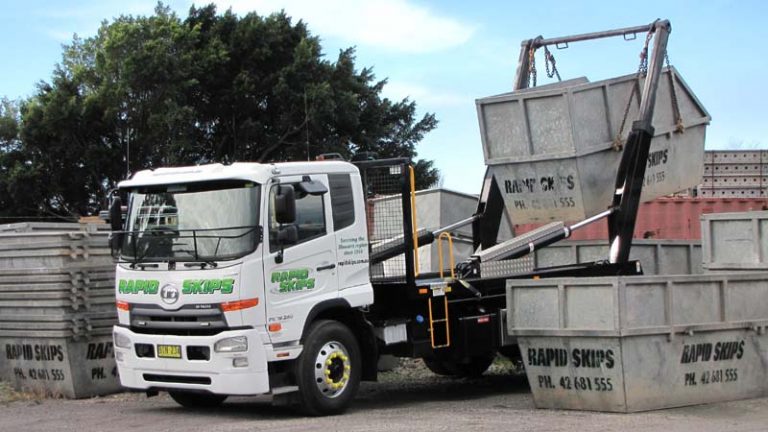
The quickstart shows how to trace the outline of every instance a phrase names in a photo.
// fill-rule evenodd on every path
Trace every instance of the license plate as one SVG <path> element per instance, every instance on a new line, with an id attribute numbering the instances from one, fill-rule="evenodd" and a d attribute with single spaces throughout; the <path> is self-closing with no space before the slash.
<path id="1" fill-rule="evenodd" d="M 158 357 L 163 358 L 174 358 L 181 359 L 181 345 L 157 345 L 157 353 Z"/>

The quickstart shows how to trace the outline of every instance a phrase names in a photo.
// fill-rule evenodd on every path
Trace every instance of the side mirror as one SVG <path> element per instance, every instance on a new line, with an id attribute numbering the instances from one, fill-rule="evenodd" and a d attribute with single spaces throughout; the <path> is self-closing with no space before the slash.
<path id="1" fill-rule="evenodd" d="M 298 228 L 294 225 L 287 225 L 279 228 L 277 236 L 277 240 L 281 246 L 293 245 L 297 243 L 298 239 Z"/>
<path id="2" fill-rule="evenodd" d="M 110 206 L 109 213 L 111 228 L 112 231 L 122 231 L 122 201 L 119 196 L 115 196 Z"/>
<path id="3" fill-rule="evenodd" d="M 275 212 L 276 222 L 279 224 L 291 224 L 295 222 L 296 216 L 296 207 L 295 192 L 293 186 L 289 185 L 279 185 L 275 194 Z"/>
<path id="4" fill-rule="evenodd" d="M 300 192 L 309 195 L 315 195 L 317 196 L 322 195 L 328 192 L 328 189 L 321 183 L 317 181 L 310 180 L 309 176 L 305 176 L 302 181 L 296 185 Z"/>
<path id="5" fill-rule="evenodd" d="M 124 232 L 122 232 L 123 228 L 122 219 L 122 201 L 119 196 L 115 196 L 110 206 L 109 213 L 111 229 L 112 233 L 110 234 L 109 241 L 112 256 L 116 257 L 118 254 L 123 241 Z"/>

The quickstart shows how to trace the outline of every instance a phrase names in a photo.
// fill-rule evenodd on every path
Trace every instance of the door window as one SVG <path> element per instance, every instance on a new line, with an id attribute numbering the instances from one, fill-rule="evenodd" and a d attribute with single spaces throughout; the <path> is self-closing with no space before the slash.
<path id="1" fill-rule="evenodd" d="M 349 174 L 329 174 L 328 177 L 330 190 L 332 211 L 335 231 L 339 230 L 352 225 L 355 219 L 353 194 L 351 182 Z"/>
<path id="2" fill-rule="evenodd" d="M 327 234 L 324 207 L 324 197 L 321 195 L 312 195 L 306 194 L 295 188 L 296 206 L 296 219 L 293 225 L 297 227 L 298 239 L 294 245 L 285 245 L 285 248 L 303 243 L 326 234 Z M 270 194 L 269 226 L 270 252 L 275 252 L 280 249 L 277 240 L 277 236 L 279 225 L 276 221 L 274 202 L 274 197 L 278 186 L 276 185 L 271 187 Z"/>

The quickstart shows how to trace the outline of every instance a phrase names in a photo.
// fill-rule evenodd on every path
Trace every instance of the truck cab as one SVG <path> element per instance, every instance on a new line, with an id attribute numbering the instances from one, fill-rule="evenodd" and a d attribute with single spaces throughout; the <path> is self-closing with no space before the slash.
<path id="1" fill-rule="evenodd" d="M 368 352 L 359 309 L 374 302 L 369 275 L 365 201 L 358 168 L 344 161 L 262 164 L 252 163 L 218 164 L 141 171 L 119 185 L 119 190 L 128 197 L 125 225 L 114 241 L 119 253 L 116 275 L 116 294 L 119 324 L 114 327 L 116 358 L 122 386 L 147 391 L 167 390 L 182 406 L 218 405 L 229 395 L 243 395 L 295 393 L 302 405 L 311 414 L 335 413 L 345 408 L 363 374 L 361 355 Z"/>

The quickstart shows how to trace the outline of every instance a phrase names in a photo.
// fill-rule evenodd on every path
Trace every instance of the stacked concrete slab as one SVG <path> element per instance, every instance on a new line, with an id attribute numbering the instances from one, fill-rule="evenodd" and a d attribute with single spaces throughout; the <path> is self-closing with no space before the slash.
<path id="1" fill-rule="evenodd" d="M 730 198 L 765 198 L 768 193 L 768 151 L 762 150 L 718 150 L 716 151 L 707 151 L 704 156 L 704 174 L 702 184 L 697 187 L 699 195 L 705 197 Z"/>
<path id="2" fill-rule="evenodd" d="M 108 230 L 107 225 L 47 223 L 0 224 L 0 344 L 4 352 L 4 361 L 0 363 L 0 378 L 13 384 L 16 388 L 43 394 L 73 398 L 87 397 L 117 391 L 119 387 L 112 352 L 111 327 L 116 321 L 114 301 L 114 265 L 108 246 Z"/>

